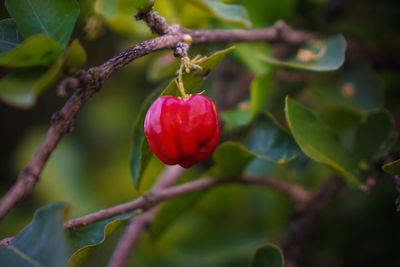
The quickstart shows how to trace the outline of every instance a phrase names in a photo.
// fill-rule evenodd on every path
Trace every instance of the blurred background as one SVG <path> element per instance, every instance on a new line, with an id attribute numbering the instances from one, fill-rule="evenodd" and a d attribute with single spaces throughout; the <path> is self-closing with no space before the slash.
<path id="1" fill-rule="evenodd" d="M 225 60 L 205 83 L 203 89 L 215 101 L 224 120 L 224 133 L 229 133 L 235 123 L 240 124 L 240 116 L 230 119 L 232 112 L 238 113 L 249 98 L 249 86 L 254 77 L 267 72 L 273 90 L 264 108 L 272 113 L 283 123 L 283 101 L 286 94 L 297 98 L 317 112 L 329 123 L 332 114 L 326 111 L 340 102 L 367 111 L 383 106 L 393 114 L 398 132 L 400 113 L 400 19 L 400 0 L 267 0 L 223 1 L 246 6 L 254 28 L 269 27 L 278 20 L 283 20 L 293 27 L 318 33 L 328 37 L 342 33 L 350 43 L 346 63 L 339 71 L 323 73 L 295 71 L 272 66 L 251 56 L 255 52 L 285 54 L 289 47 L 271 47 L 265 44 L 242 44 Z M 78 114 L 74 131 L 63 139 L 50 159 L 33 193 L 15 208 L 0 225 L 0 239 L 17 234 L 31 220 L 35 209 L 55 201 L 64 201 L 71 204 L 70 217 L 76 217 L 135 198 L 137 193 L 132 185 L 129 164 L 133 124 L 143 101 L 155 89 L 174 75 L 179 64 L 170 51 L 161 51 L 137 60 L 115 73 Z M 246 266 L 255 248 L 266 242 L 283 244 L 288 234 L 288 226 L 294 207 L 285 195 L 257 187 L 226 186 L 210 191 L 158 233 L 144 234 L 131 260 L 135 266 Z M 334 198 L 307 240 L 301 266 L 400 266 L 399 241 L 400 216 L 396 211 L 395 201 L 397 193 L 390 179 L 384 175 L 371 195 L 347 188 Z M 54 84 L 40 96 L 35 106 L 29 109 L 20 109 L 0 102 L 0 190 L 1 196 L 8 190 L 37 149 L 49 127 L 52 114 L 61 108 L 65 100 L 56 96 Z M 152 37 L 143 21 L 136 22 L 132 16 L 109 18 L 96 14 L 91 0 L 80 0 L 81 13 L 72 38 L 79 39 L 87 54 L 86 68 L 99 65 L 125 48 Z M 332 170 L 308 160 L 305 156 L 282 165 L 254 159 L 247 171 L 270 175 L 302 184 L 308 188 L 316 188 L 332 175 Z M 200 29 L 235 28 L 183 0 L 155 0 L 155 8 L 170 24 L 178 23 L 184 27 Z M 87 266 L 105 266 L 121 233 L 121 228 L 88 258 Z M 147 190 L 165 166 L 154 157 L 144 177 L 143 190 Z M 204 55 L 230 46 L 226 44 L 201 46 L 191 49 L 191 57 L 200 53 Z M 197 177 L 212 164 L 211 160 L 186 172 L 185 178 Z M 345 142 L 355 131 L 344 125 L 335 129 Z M 0 0 L 0 19 L 10 17 Z M 348 102 L 345 84 L 351 84 L 350 93 L 354 99 Z M 10 71 L 0 67 L 0 77 Z M 400 146 L 396 143 L 394 150 L 398 152 Z"/>

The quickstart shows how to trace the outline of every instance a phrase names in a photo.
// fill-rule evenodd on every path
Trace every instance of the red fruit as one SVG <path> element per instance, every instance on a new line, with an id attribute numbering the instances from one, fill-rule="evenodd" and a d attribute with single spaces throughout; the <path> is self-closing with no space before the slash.
<path id="1" fill-rule="evenodd" d="M 212 100 L 200 94 L 196 94 L 182 99 L 171 96 L 164 96 L 157 99 L 148 110 L 145 118 L 144 129 L 150 148 L 159 159 L 166 164 L 171 165 L 178 164 L 185 168 L 188 168 L 195 164 L 206 160 L 211 154 L 218 144 L 220 136 L 220 124 L 216 108 Z"/>

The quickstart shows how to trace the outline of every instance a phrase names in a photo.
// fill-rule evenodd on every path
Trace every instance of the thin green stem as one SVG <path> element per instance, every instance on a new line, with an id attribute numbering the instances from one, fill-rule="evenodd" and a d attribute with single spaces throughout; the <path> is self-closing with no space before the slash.
<path id="1" fill-rule="evenodd" d="M 187 97 L 186 96 L 186 95 L 182 79 L 182 78 L 184 63 L 182 59 L 178 73 L 178 85 L 177 83 L 178 89 L 182 95 L 183 98 Z"/>

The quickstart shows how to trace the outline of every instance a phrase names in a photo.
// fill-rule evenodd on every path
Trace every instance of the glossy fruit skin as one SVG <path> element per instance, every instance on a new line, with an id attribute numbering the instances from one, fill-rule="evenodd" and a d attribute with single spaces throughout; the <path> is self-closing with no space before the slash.
<path id="1" fill-rule="evenodd" d="M 206 160 L 211 154 L 218 144 L 220 137 L 221 128 L 216 108 L 212 100 L 200 94 L 187 96 L 183 99 L 171 96 L 163 96 L 157 99 L 149 109 L 146 115 L 144 125 L 144 129 L 150 148 L 159 159 L 166 164 L 170 165 L 174 165 L 178 164 L 185 168 L 188 168 L 195 164 Z"/>

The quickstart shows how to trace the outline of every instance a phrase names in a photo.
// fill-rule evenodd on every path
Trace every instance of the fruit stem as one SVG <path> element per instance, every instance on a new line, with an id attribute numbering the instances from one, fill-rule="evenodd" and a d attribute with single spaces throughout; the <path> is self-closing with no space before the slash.
<path id="1" fill-rule="evenodd" d="M 186 96 L 186 95 L 182 79 L 183 70 L 184 64 L 183 59 L 182 59 L 180 67 L 178 73 L 178 81 L 177 85 L 178 89 L 180 92 L 183 98 L 187 97 Z"/>

